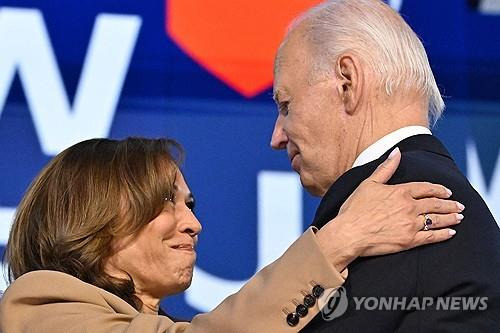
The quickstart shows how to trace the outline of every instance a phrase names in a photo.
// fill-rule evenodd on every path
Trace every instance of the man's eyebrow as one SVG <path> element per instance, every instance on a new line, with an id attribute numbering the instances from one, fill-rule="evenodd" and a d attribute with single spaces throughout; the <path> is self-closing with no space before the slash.
<path id="1" fill-rule="evenodd" d="M 280 95 L 282 94 L 279 90 L 275 90 L 273 93 L 273 99 L 278 105 L 281 99 Z"/>

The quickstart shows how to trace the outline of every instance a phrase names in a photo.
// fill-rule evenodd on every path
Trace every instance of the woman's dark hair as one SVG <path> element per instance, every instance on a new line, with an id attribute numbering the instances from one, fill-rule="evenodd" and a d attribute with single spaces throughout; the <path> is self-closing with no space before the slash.
<path id="1" fill-rule="evenodd" d="M 165 199 L 173 197 L 175 179 L 183 153 L 181 146 L 173 140 L 161 139 L 129 138 L 122 140 L 96 139 L 84 141 L 74 145 L 54 157 L 35 179 L 29 187 L 18 208 L 10 234 L 6 251 L 10 282 L 28 272 L 38 270 L 54 270 L 72 275 L 83 281 L 104 289 L 123 299 L 139 311 L 143 304 L 136 295 L 132 279 L 116 279 L 105 272 L 105 262 L 112 254 L 112 239 L 137 233 L 142 227 L 159 215 L 165 205 Z"/>

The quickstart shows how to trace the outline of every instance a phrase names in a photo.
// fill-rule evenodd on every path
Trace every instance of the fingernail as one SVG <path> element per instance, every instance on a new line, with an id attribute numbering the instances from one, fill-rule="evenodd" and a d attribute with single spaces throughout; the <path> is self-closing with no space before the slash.
<path id="1" fill-rule="evenodd" d="M 465 215 L 460 214 L 456 214 L 456 218 L 458 222 L 461 222 L 463 220 L 464 216 Z"/>
<path id="2" fill-rule="evenodd" d="M 460 211 L 463 211 L 465 208 L 466 207 L 462 204 L 458 202 L 457 201 L 457 206 Z"/>
<path id="3" fill-rule="evenodd" d="M 446 188 L 446 190 L 449 196 L 451 196 L 452 195 L 452 191 L 450 189 Z"/>
<path id="4" fill-rule="evenodd" d="M 390 154 L 388 157 L 388 160 L 390 160 L 394 158 L 399 151 L 399 149 L 397 146 Z"/>
<path id="5" fill-rule="evenodd" d="M 456 231 L 452 229 L 449 230 L 449 235 L 452 236 L 454 236 L 456 233 Z"/>

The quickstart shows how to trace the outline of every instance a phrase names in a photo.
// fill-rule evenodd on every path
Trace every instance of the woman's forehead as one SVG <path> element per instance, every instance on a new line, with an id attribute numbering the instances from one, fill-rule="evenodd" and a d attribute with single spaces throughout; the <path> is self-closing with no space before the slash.
<path id="1" fill-rule="evenodd" d="M 191 193 L 189 188 L 184 177 L 184 176 L 180 170 L 178 170 L 176 176 L 174 187 L 176 191 L 186 194 L 190 194 Z"/>

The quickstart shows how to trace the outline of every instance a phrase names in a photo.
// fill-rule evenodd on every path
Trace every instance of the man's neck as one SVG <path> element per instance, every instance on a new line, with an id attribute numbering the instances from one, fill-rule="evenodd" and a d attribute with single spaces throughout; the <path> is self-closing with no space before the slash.
<path id="1" fill-rule="evenodd" d="M 412 136 L 419 135 L 432 135 L 431 131 L 427 127 L 421 126 L 406 126 L 394 131 L 383 137 L 368 147 L 359 154 L 353 164 L 352 168 L 363 165 L 377 159 L 390 149 L 390 148 L 396 146 L 400 142 Z"/>
<path id="2" fill-rule="evenodd" d="M 395 131 L 402 128 L 412 126 L 417 126 L 428 127 L 427 111 L 421 101 L 403 104 L 399 103 L 394 105 L 378 104 L 367 108 L 365 112 L 359 113 L 364 117 L 359 130 L 358 142 L 354 159 L 357 157 L 370 146 L 382 138 Z"/>

